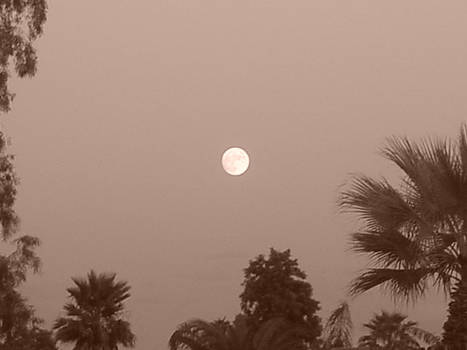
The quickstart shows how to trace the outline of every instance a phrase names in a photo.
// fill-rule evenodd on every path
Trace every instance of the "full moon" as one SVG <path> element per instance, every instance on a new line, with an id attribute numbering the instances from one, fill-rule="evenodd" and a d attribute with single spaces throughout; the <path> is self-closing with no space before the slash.
<path id="1" fill-rule="evenodd" d="M 242 149 L 237 147 L 233 147 L 226 150 L 222 157 L 222 165 L 224 169 L 228 174 L 236 176 L 240 175 L 246 172 L 249 166 L 249 157 L 246 151 Z"/>

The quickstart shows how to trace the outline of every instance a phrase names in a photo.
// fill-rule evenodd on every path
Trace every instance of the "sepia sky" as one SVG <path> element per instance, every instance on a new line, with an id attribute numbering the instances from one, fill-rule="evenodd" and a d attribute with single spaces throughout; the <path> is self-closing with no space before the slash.
<path id="1" fill-rule="evenodd" d="M 253 257 L 270 249 L 291 249 L 313 286 L 315 298 L 321 302 L 323 319 L 346 295 L 346 285 L 367 262 L 348 251 L 348 234 L 359 227 L 354 216 L 338 214 L 336 203 L 339 191 L 354 172 L 397 180 L 400 173 L 377 153 L 388 135 L 456 137 L 461 123 L 467 119 L 467 3 L 462 0 L 373 1 L 297 0 L 187 0 L 91 1 L 49 0 L 49 16 L 44 35 L 38 43 L 39 69 L 35 79 L 14 81 L 11 88 L 17 93 L 12 112 L 1 122 L 11 137 L 21 183 L 17 208 L 22 220 L 22 232 L 41 237 L 42 273 L 29 278 L 23 291 L 49 325 L 60 314 L 72 276 L 83 276 L 92 268 L 99 272 L 114 271 L 133 286 L 127 314 L 137 337 L 137 350 L 163 350 L 176 324 L 191 318 L 233 317 L 238 311 L 243 269 Z M 438 334 L 445 319 L 446 300 L 434 294 L 414 306 L 399 306 L 423 327 Z M 375 290 L 350 302 L 357 336 L 361 335 L 361 324 L 382 308 L 394 310 L 390 297 Z M 251 165 L 245 176 L 231 177 L 221 169 L 221 153 L 230 146 L 242 146 L 250 153 Z"/>

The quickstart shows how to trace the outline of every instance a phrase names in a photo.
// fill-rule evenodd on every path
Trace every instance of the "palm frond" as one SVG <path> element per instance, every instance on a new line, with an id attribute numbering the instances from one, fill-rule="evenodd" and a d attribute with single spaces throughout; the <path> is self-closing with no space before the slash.
<path id="1" fill-rule="evenodd" d="M 411 327 L 407 330 L 409 334 L 429 345 L 433 345 L 437 344 L 441 341 L 440 337 L 437 336 L 432 333 L 415 326 Z"/>
<path id="2" fill-rule="evenodd" d="M 350 295 L 357 295 L 367 291 L 375 287 L 380 286 L 389 291 L 395 299 L 400 298 L 407 300 L 414 299 L 423 295 L 426 290 L 426 279 L 428 278 L 431 271 L 425 268 L 408 269 L 404 270 L 400 269 L 380 268 L 373 268 L 368 270 L 352 281 L 350 288 Z"/>
<path id="3" fill-rule="evenodd" d="M 194 338 L 188 335 L 176 332 L 170 337 L 169 342 L 169 349 L 174 350 L 210 350 L 208 346 L 206 345 L 201 344 Z"/>
<path id="4" fill-rule="evenodd" d="M 265 322 L 255 334 L 253 341 L 253 347 L 258 350 L 265 350 L 265 348 L 269 347 L 272 342 L 273 338 L 287 326 L 287 322 L 285 319 L 277 317 L 279 318 L 274 318 L 269 320 Z"/>
<path id="5" fill-rule="evenodd" d="M 416 240 L 413 240 L 404 235 L 400 231 L 394 230 L 385 230 L 383 231 L 370 231 L 352 234 L 351 239 L 351 247 L 355 252 L 367 254 L 371 258 L 373 263 L 379 266 L 388 267 L 402 267 L 413 268 L 418 264 L 423 256 L 423 251 Z"/>
<path id="6" fill-rule="evenodd" d="M 359 176 L 353 179 L 349 190 L 343 192 L 339 204 L 342 209 L 356 213 L 364 225 L 360 231 L 351 236 L 351 244 L 354 251 L 370 256 L 371 268 L 351 283 L 351 292 L 358 294 L 381 284 L 394 295 L 414 298 L 423 295 L 427 281 L 448 292 L 459 275 L 461 258 L 467 258 L 467 240 L 465 232 L 467 205 L 467 123 L 461 126 L 459 139 L 456 143 L 446 139 L 426 139 L 417 143 L 410 141 L 406 138 L 394 137 L 388 140 L 386 145 L 381 151 L 382 155 L 403 171 L 402 185 L 398 188 L 392 187 L 386 179 L 375 180 L 365 176 Z"/>
<path id="7" fill-rule="evenodd" d="M 360 176 L 354 178 L 350 189 L 343 192 L 338 204 L 343 210 L 356 213 L 364 222 L 369 229 L 376 230 L 382 227 L 392 229 L 396 229 L 408 221 L 414 220 L 415 213 L 400 192 L 390 185 L 385 179 L 378 181 L 365 176 Z"/>
<path id="8" fill-rule="evenodd" d="M 171 350 L 181 349 L 185 348 L 193 350 L 204 349 L 209 349 L 213 347 L 217 350 L 228 350 L 228 341 L 222 328 L 218 327 L 214 324 L 200 319 L 193 319 L 178 326 L 176 331 L 172 335 L 169 340 L 169 346 Z"/>
<path id="9" fill-rule="evenodd" d="M 256 350 L 300 350 L 304 349 L 304 343 L 309 336 L 310 330 L 304 325 L 296 324 L 292 323 L 281 317 L 277 317 L 269 320 L 262 324 L 259 330 L 255 333 L 252 344 L 252 348 Z"/>
<path id="10" fill-rule="evenodd" d="M 64 343 L 75 343 L 75 348 L 82 349 L 99 347 L 116 349 L 118 343 L 131 348 L 135 342 L 135 336 L 131 331 L 129 322 L 122 319 L 124 306 L 123 302 L 130 297 L 130 288 L 125 281 L 115 281 L 116 274 L 97 274 L 91 270 L 86 279 L 80 278 L 73 278 L 74 286 L 67 289 L 71 302 L 65 304 L 64 309 L 66 316 L 58 319 L 54 325 L 57 340 Z"/>
<path id="11" fill-rule="evenodd" d="M 463 179 L 466 183 L 467 181 L 467 124 L 463 124 L 460 131 L 459 139 L 458 143 L 459 153 L 460 162 L 462 167 L 463 175 Z"/>
<path id="12" fill-rule="evenodd" d="M 390 313 L 383 311 L 379 314 L 375 314 L 368 324 L 363 325 L 369 330 L 369 334 L 360 338 L 359 342 L 361 346 L 367 346 L 371 349 L 422 349 L 418 341 L 422 341 L 429 345 L 437 343 L 438 339 L 428 332 L 417 327 L 417 323 L 412 321 L 407 321 L 407 316 L 400 313 Z"/>
<path id="13" fill-rule="evenodd" d="M 443 140 L 425 140 L 418 145 L 405 138 L 393 138 L 388 141 L 388 146 L 381 151 L 385 157 L 393 162 L 401 168 L 410 180 L 410 185 L 415 189 L 411 193 L 415 195 L 411 197 L 412 202 L 416 205 L 418 211 L 432 220 L 442 220 L 441 213 L 448 213 L 455 209 L 459 203 L 458 200 L 460 192 L 465 192 L 461 178 L 461 171 L 454 147 L 450 142 Z"/>
<path id="14" fill-rule="evenodd" d="M 327 349 L 335 346 L 335 344 L 339 343 L 343 346 L 348 347 L 352 347 L 352 332 L 353 326 L 351 318 L 349 306 L 347 302 L 342 302 L 331 314 L 326 323 L 324 330 L 324 345 Z"/>

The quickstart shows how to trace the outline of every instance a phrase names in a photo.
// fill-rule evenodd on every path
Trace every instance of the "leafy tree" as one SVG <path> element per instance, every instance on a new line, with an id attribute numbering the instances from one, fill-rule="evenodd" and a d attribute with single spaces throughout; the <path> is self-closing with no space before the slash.
<path id="1" fill-rule="evenodd" d="M 7 112 L 10 110 L 11 102 L 14 96 L 8 89 L 8 80 L 12 70 L 20 77 L 32 76 L 36 73 L 37 61 L 36 51 L 33 46 L 33 42 L 43 33 L 43 26 L 46 20 L 47 5 L 45 0 L 0 0 L 0 112 Z M 13 69 L 9 68 L 13 64 Z"/>
<path id="2" fill-rule="evenodd" d="M 363 223 L 363 231 L 352 234 L 351 240 L 354 251 L 369 255 L 373 266 L 353 281 L 351 288 L 352 294 L 359 294 L 379 285 L 386 288 L 396 297 L 410 298 L 415 299 L 423 295 L 430 284 L 441 287 L 454 298 L 455 294 L 461 303 L 465 303 L 467 294 L 457 290 L 465 287 L 467 278 L 467 126 L 462 126 L 458 142 L 443 140 L 426 140 L 417 145 L 405 138 L 393 138 L 383 150 L 383 155 L 398 166 L 405 173 L 400 188 L 393 187 L 386 179 L 377 180 L 364 176 L 356 176 L 350 189 L 343 192 L 340 204 L 342 208 L 350 210 L 358 214 Z M 449 312 L 449 327 L 445 328 L 445 336 L 453 341 L 453 337 L 460 337 L 457 341 L 463 341 L 459 334 L 448 334 L 458 328 L 453 324 L 457 322 L 465 323 L 467 319 L 467 312 L 460 308 Z M 452 308 L 459 303 L 450 303 Z"/>
<path id="3" fill-rule="evenodd" d="M 388 313 L 382 310 L 381 314 L 375 315 L 368 324 L 363 325 L 371 332 L 367 335 L 359 338 L 359 345 L 374 350 L 378 349 L 385 350 L 411 350 L 422 349 L 419 340 L 429 344 L 437 344 L 438 338 L 431 334 L 417 327 L 417 323 L 412 321 L 405 321 L 407 316 L 397 313 Z"/>
<path id="4" fill-rule="evenodd" d="M 5 241 L 11 238 L 17 231 L 19 219 L 14 209 L 14 204 L 16 199 L 17 191 L 18 179 L 16 175 L 13 162 L 15 157 L 7 152 L 6 137 L 1 131 L 0 133 L 0 209 L 1 238 Z"/>
<path id="5" fill-rule="evenodd" d="M 3 291 L 0 296 L 0 320 L 1 324 L 0 341 L 0 350 L 9 350 L 13 349 L 18 350 L 56 350 L 55 342 L 50 331 L 41 328 L 42 321 L 34 316 L 34 311 L 31 306 L 26 304 L 26 300 L 15 290 L 11 288 L 6 291 Z"/>
<path id="6" fill-rule="evenodd" d="M 276 318 L 282 318 L 288 322 L 307 328 L 308 334 L 302 339 L 308 343 L 314 342 L 321 333 L 321 327 L 320 320 L 316 313 L 319 309 L 319 303 L 312 298 L 312 287 L 306 280 L 306 275 L 299 267 L 296 259 L 291 259 L 290 249 L 282 252 L 271 249 L 268 257 L 261 255 L 254 259 L 245 270 L 245 278 L 243 283 L 244 291 L 240 296 L 241 300 L 241 309 L 247 317 L 247 321 L 252 328 L 256 329 L 269 320 Z"/>
<path id="7" fill-rule="evenodd" d="M 35 237 L 27 236 L 12 239 L 18 228 L 19 220 L 13 208 L 16 197 L 18 180 L 15 173 L 13 163 L 14 157 L 6 152 L 6 144 L 4 135 L 0 131 L 0 237 L 4 242 L 13 244 L 16 249 L 8 255 L 0 255 L 0 337 L 0 349 L 41 349 L 45 350 L 56 349 L 49 332 L 39 327 L 40 320 L 33 315 L 34 311 L 15 289 L 25 280 L 27 271 L 32 268 L 36 273 L 40 265 L 40 261 L 34 250 L 39 244 L 39 240 Z M 32 76 L 36 73 L 37 58 L 33 43 L 42 33 L 44 23 L 46 19 L 46 0 L 0 0 L 0 112 L 9 112 L 14 94 L 8 90 L 8 81 L 13 71 L 20 77 Z"/>
<path id="8" fill-rule="evenodd" d="M 302 327 L 292 324 L 284 319 L 278 318 L 271 319 L 264 323 L 255 331 L 248 325 L 245 315 L 238 315 L 232 324 L 223 320 L 211 322 L 197 319 L 182 323 L 172 335 L 169 341 L 169 346 L 170 350 L 304 350 L 303 345 L 300 338 L 309 331 Z"/>
<path id="9" fill-rule="evenodd" d="M 6 141 L 4 135 L 0 131 L 0 239 L 5 243 L 12 244 L 15 248 L 9 255 L 0 255 L 0 292 L 8 288 L 15 288 L 21 283 L 25 281 L 27 271 L 31 269 L 37 272 L 40 266 L 40 260 L 34 250 L 40 243 L 39 239 L 31 236 L 25 235 L 15 239 L 12 238 L 18 232 L 19 220 L 14 208 L 17 192 L 18 179 L 16 175 L 13 163 L 14 157 L 6 152 Z"/>
<path id="10" fill-rule="evenodd" d="M 350 348 L 352 345 L 352 332 L 353 326 L 349 306 L 347 302 L 342 302 L 337 309 L 332 312 L 329 318 L 326 323 L 324 330 L 324 342 L 323 346 L 325 349 L 329 349 L 341 347 L 346 347 Z"/>
<path id="11" fill-rule="evenodd" d="M 41 262 L 34 250 L 40 244 L 39 239 L 26 235 L 13 239 L 18 230 L 19 220 L 14 209 L 14 205 L 16 197 L 18 180 L 15 173 L 13 163 L 14 157 L 6 152 L 6 144 L 4 135 L 0 132 L 0 237 L 5 244 L 14 246 L 12 250 L 5 247 L 6 255 L 0 255 L 0 348 L 16 349 L 20 350 L 24 348 L 35 349 L 33 344 L 39 337 L 46 338 L 46 331 L 39 327 L 39 319 L 34 316 L 34 311 L 21 296 L 17 290 L 21 283 L 25 281 L 28 270 L 38 271 Z"/>
<path id="12" fill-rule="evenodd" d="M 467 281 L 459 281 L 456 289 L 452 296 L 452 300 L 449 305 L 449 313 L 448 320 L 444 323 L 443 342 L 450 350 L 465 350 L 467 342 Z"/>
<path id="13" fill-rule="evenodd" d="M 75 349 L 110 350 L 116 350 L 120 344 L 126 347 L 134 347 L 135 337 L 130 328 L 129 322 L 123 319 L 124 307 L 124 301 L 130 297 L 130 286 L 124 281 L 116 281 L 116 274 L 97 274 L 92 270 L 88 275 L 87 279 L 73 278 L 74 286 L 67 289 L 71 302 L 65 304 L 64 309 L 66 316 L 58 318 L 54 325 L 57 340 L 64 343 L 75 343 Z"/>

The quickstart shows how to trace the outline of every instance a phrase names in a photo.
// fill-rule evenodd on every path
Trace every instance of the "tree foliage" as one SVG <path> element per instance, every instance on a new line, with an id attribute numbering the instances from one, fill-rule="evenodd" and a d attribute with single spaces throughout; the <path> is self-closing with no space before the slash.
<path id="1" fill-rule="evenodd" d="M 351 318 L 350 310 L 349 306 L 347 302 L 342 302 L 331 314 L 326 323 L 323 334 L 323 347 L 326 349 L 330 349 L 338 347 L 346 347 L 350 348 L 352 345 L 352 332 L 353 326 Z"/>
<path id="2" fill-rule="evenodd" d="M 4 255 L 0 255 L 0 349 L 36 349 L 34 344 L 46 341 L 50 346 L 43 349 L 53 349 L 54 345 L 48 333 L 40 327 L 40 320 L 34 316 L 34 311 L 32 307 L 26 304 L 26 301 L 17 290 L 21 283 L 25 281 L 28 270 L 38 271 L 40 264 L 40 260 L 34 250 L 40 243 L 38 238 L 26 235 L 14 238 L 18 230 L 19 220 L 14 209 L 17 191 L 16 187 L 18 183 L 13 164 L 14 157 L 6 152 L 5 136 L 0 132 L 0 238 L 6 245 L 14 247 Z M 5 251 L 9 250 L 5 246 Z"/>
<path id="3" fill-rule="evenodd" d="M 455 282 L 459 280 L 467 282 L 467 127 L 463 126 L 457 141 L 431 139 L 417 144 L 405 138 L 393 138 L 383 150 L 383 155 L 401 169 L 404 175 L 401 185 L 395 188 L 385 179 L 377 180 L 364 176 L 356 176 L 350 189 L 343 192 L 340 204 L 342 208 L 357 213 L 363 224 L 363 229 L 351 236 L 352 247 L 355 252 L 368 255 L 373 266 L 353 281 L 351 288 L 352 294 L 359 294 L 380 285 L 391 292 L 394 297 L 413 300 L 424 295 L 429 285 L 434 285 L 449 294 L 455 294 Z"/>
<path id="4" fill-rule="evenodd" d="M 51 350 L 56 348 L 50 332 L 40 328 L 41 320 L 35 317 L 33 308 L 26 303 L 17 290 L 18 286 L 25 281 L 27 271 L 31 269 L 37 272 L 40 266 L 40 261 L 34 250 L 40 243 L 36 237 L 26 235 L 13 239 L 19 225 L 19 219 L 14 209 L 17 191 L 16 187 L 18 183 L 13 164 L 14 157 L 6 152 L 6 141 L 4 134 L 0 132 L 0 237 L 3 242 L 14 246 L 13 251 L 0 257 L 0 349 L 33 350 Z M 0 0 L 0 112 L 9 112 L 14 94 L 8 89 L 8 81 L 13 72 L 19 77 L 32 76 L 36 73 L 37 58 L 33 43 L 42 33 L 44 23 L 46 19 L 46 0 Z"/>
<path id="5" fill-rule="evenodd" d="M 459 281 L 456 290 L 453 294 L 449 306 L 449 316 L 443 327 L 444 330 L 443 335 L 443 343 L 447 346 L 449 350 L 465 350 L 465 344 L 467 344 L 467 281 Z"/>
<path id="6" fill-rule="evenodd" d="M 304 350 L 302 338 L 308 331 L 306 328 L 295 325 L 281 318 L 273 318 L 264 323 L 256 330 L 253 329 L 249 326 L 245 315 L 238 315 L 235 319 L 233 323 L 223 320 L 219 320 L 212 322 L 196 319 L 180 324 L 172 335 L 169 341 L 169 346 L 170 350 Z"/>
<path id="7" fill-rule="evenodd" d="M 276 318 L 281 318 L 293 324 L 308 328 L 307 336 L 303 338 L 309 343 L 313 342 L 321 333 L 321 327 L 320 320 L 316 313 L 319 309 L 319 303 L 312 298 L 312 287 L 306 280 L 306 275 L 299 267 L 296 259 L 291 259 L 290 249 L 282 252 L 271 249 L 268 257 L 261 255 L 254 259 L 244 271 L 245 276 L 243 284 L 244 290 L 240 297 L 242 310 L 247 317 L 248 323 L 255 329 L 269 320 Z"/>
<path id="8" fill-rule="evenodd" d="M 120 344 L 126 347 L 134 347 L 135 337 L 130 328 L 129 322 L 124 319 L 124 303 L 130 296 L 130 286 L 124 281 L 116 281 L 116 274 L 97 274 L 92 270 L 88 275 L 87 279 L 73 278 L 74 286 L 67 289 L 71 302 L 65 304 L 64 309 L 66 316 L 58 318 L 54 325 L 57 340 L 63 343 L 75 343 L 75 349 L 117 350 Z"/>
<path id="9" fill-rule="evenodd" d="M 10 76 L 14 71 L 19 77 L 32 76 L 36 73 L 37 61 L 36 49 L 33 46 L 34 41 L 42 34 L 44 24 L 46 20 L 47 5 L 45 0 L 0 0 L 0 112 L 9 112 L 14 94 L 9 91 L 8 86 L 8 81 Z"/>
<path id="10" fill-rule="evenodd" d="M 34 316 L 34 310 L 30 305 L 26 304 L 26 300 L 13 288 L 2 288 L 0 295 L 0 350 L 55 350 L 57 349 L 51 332 L 42 328 L 42 320 Z"/>
<path id="11" fill-rule="evenodd" d="M 412 321 L 406 321 L 407 316 L 397 313 L 389 313 L 382 310 L 381 314 L 374 315 L 370 322 L 364 325 L 369 331 L 369 334 L 359 339 L 359 345 L 367 348 L 371 350 L 403 350 L 401 349 L 413 350 L 422 349 L 421 342 L 431 345 L 438 343 L 439 339 L 433 335 L 417 327 L 417 323 Z"/>
<path id="12" fill-rule="evenodd" d="M 16 288 L 20 283 L 25 281 L 27 271 L 30 269 L 37 272 L 40 266 L 40 260 L 36 254 L 35 249 L 40 243 L 38 238 L 26 235 L 14 239 L 13 236 L 18 232 L 19 220 L 14 208 L 17 192 L 18 179 L 16 175 L 13 162 L 15 158 L 6 151 L 6 141 L 4 135 L 0 131 L 0 231 L 0 239 L 5 243 L 13 245 L 14 249 L 10 254 L 0 256 L 0 288 Z"/>

